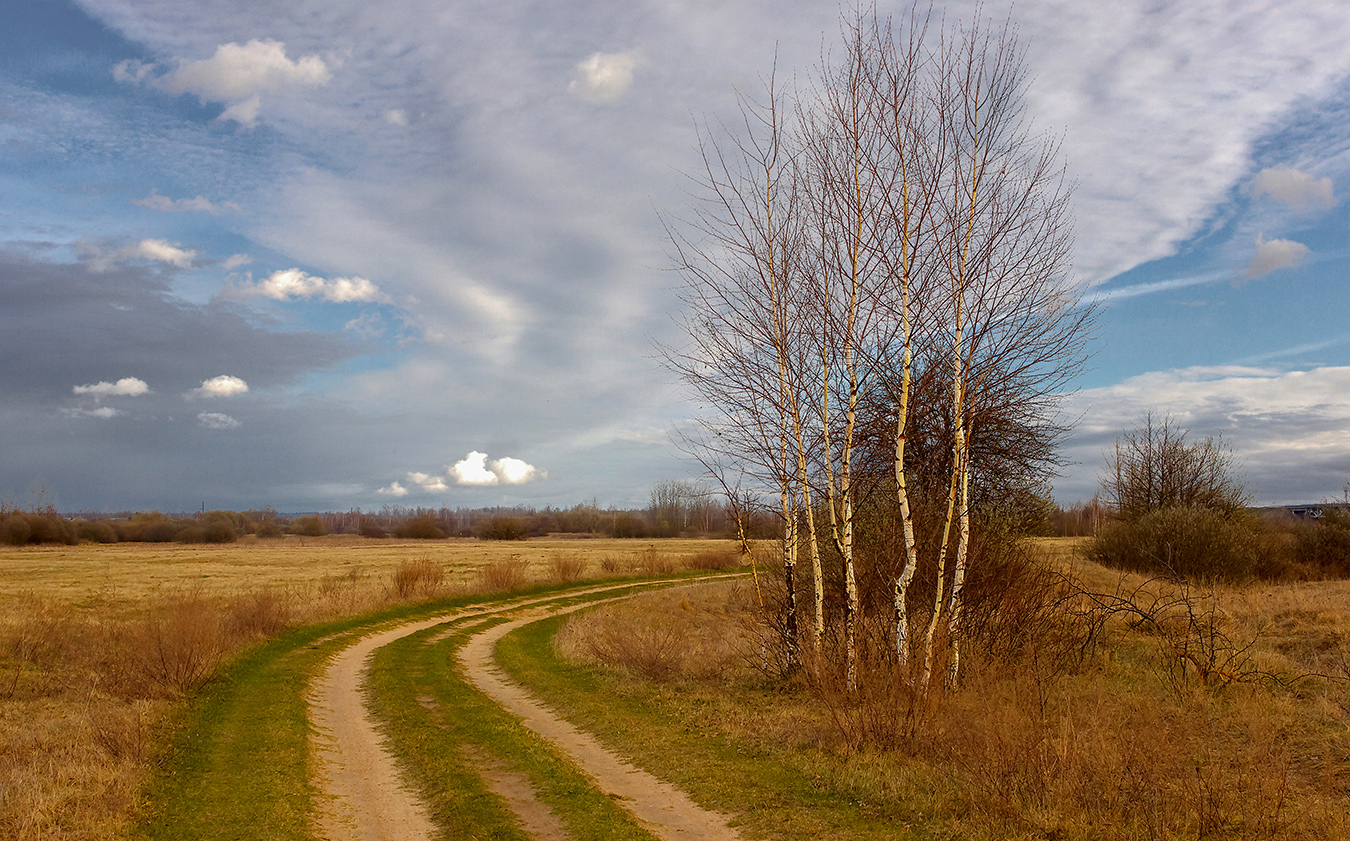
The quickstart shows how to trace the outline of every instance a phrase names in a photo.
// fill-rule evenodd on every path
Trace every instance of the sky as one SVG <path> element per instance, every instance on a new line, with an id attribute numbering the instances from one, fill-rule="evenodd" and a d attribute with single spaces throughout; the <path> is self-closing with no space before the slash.
<path id="1" fill-rule="evenodd" d="M 696 475 L 670 438 L 697 411 L 658 360 L 654 344 L 678 339 L 678 300 L 662 220 L 688 210 L 698 125 L 726 119 L 773 65 L 802 81 L 839 33 L 835 3 L 690 0 L 436 2 L 325 0 L 0 0 L 0 491 L 24 502 L 42 486 L 63 510 L 257 508 L 302 511 L 384 506 L 643 505 L 653 483 Z M 1064 408 L 1077 422 L 1054 493 L 1063 504 L 1093 496 L 1110 442 L 1150 411 L 1231 445 L 1257 503 L 1297 503 L 1339 496 L 1350 474 L 1350 50 L 1350 17 L 1337 2 L 1019 0 L 1013 10 L 1032 75 L 1026 104 L 1034 128 L 1058 134 L 1075 193 L 1075 281 L 1102 309 L 1093 359 Z M 970 20 L 975 5 L 947 3 L 948 18 Z M 986 2 L 983 13 L 1001 20 L 1008 10 Z"/>

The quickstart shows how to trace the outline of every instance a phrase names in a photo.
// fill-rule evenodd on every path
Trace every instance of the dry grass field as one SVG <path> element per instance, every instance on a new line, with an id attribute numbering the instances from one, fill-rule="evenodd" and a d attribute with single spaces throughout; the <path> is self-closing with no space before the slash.
<path id="1" fill-rule="evenodd" d="M 115 838 L 134 812 L 137 793 L 177 708 L 233 654 L 288 627 L 361 613 L 384 606 L 462 592 L 510 590 L 537 581 L 567 582 L 582 577 L 665 573 L 727 554 L 728 541 L 575 539 L 399 541 L 343 536 L 289 537 L 269 540 L 250 538 L 224 545 L 123 543 L 0 548 L 0 837 L 20 841 Z"/>
<path id="2" fill-rule="evenodd" d="M 922 836 L 973 839 L 1281 839 L 1307 841 L 1350 838 L 1350 581 L 1189 588 L 1104 568 L 1076 556 L 1074 538 L 1038 541 L 1042 554 L 1113 608 L 1099 613 L 1100 628 L 1087 658 L 1070 665 L 1032 652 L 1012 661 L 972 655 L 962 688 L 915 709 L 901 692 L 846 696 L 804 674 L 795 691 L 767 690 L 756 667 L 755 597 L 747 581 L 707 585 L 696 591 L 655 593 L 576 617 L 559 635 L 555 645 L 567 658 L 613 667 L 611 695 L 650 691 L 656 715 L 692 731 L 711 722 L 746 754 L 769 753 L 860 805 L 862 814 L 890 814 Z M 856 837 L 848 831 L 822 837 Z"/>

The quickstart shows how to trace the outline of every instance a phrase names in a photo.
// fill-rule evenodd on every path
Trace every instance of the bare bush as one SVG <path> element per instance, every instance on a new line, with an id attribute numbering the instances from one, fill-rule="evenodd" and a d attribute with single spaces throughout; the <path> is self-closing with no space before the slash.
<path id="1" fill-rule="evenodd" d="M 444 579 L 444 571 L 442 566 L 434 562 L 428 556 L 401 562 L 393 574 L 394 589 L 400 599 L 406 599 L 418 595 L 430 596 L 440 587 Z"/>
<path id="2" fill-rule="evenodd" d="M 565 553 L 552 556 L 551 562 L 551 576 L 553 581 L 562 584 L 574 582 L 580 578 L 585 568 L 585 563 L 583 559 L 574 553 Z"/>
<path id="3" fill-rule="evenodd" d="M 655 545 L 650 545 L 638 553 L 635 563 L 636 569 L 645 575 L 669 575 L 676 571 L 677 567 L 674 559 L 660 552 Z"/>
<path id="4" fill-rule="evenodd" d="M 490 563 L 480 571 L 480 583 L 483 590 L 487 592 L 507 592 L 522 588 L 528 583 L 527 562 L 523 560 L 513 559 L 513 560 Z"/>
<path id="5" fill-rule="evenodd" d="M 741 565 L 743 561 L 743 555 L 739 549 L 731 550 L 711 550 L 698 553 L 687 557 L 683 559 L 683 564 L 687 569 L 713 571 L 723 571 L 733 569 Z"/>
<path id="6" fill-rule="evenodd" d="M 132 650 L 128 652 L 134 659 L 139 671 L 152 682 L 174 693 L 187 694 L 212 676 L 229 648 L 220 613 L 198 593 L 174 596 L 164 606 L 131 629 Z"/>
<path id="7" fill-rule="evenodd" d="M 264 588 L 237 595 L 231 600 L 227 608 L 225 621 L 230 635 L 240 639 L 269 637 L 280 633 L 292 625 L 292 606 L 287 594 L 271 588 Z"/>

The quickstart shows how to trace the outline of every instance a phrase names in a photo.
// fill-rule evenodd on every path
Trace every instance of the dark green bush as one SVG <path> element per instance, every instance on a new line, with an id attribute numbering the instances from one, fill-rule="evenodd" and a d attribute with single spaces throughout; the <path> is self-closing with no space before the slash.
<path id="1" fill-rule="evenodd" d="M 1131 521 L 1116 521 L 1103 526 L 1085 550 L 1089 559 L 1114 568 L 1200 581 L 1211 580 L 1248 581 L 1269 568 L 1263 563 L 1260 523 L 1249 514 L 1194 507 L 1172 507 L 1157 510 Z"/>

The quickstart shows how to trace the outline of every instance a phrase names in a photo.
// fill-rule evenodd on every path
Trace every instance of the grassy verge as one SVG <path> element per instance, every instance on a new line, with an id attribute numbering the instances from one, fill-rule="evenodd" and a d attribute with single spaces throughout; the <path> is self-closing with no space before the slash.
<path id="1" fill-rule="evenodd" d="M 746 687 L 715 697 L 692 685 L 657 684 L 625 677 L 608 670 L 575 666 L 558 657 L 551 641 L 565 618 L 554 618 L 526 626 L 506 636 L 498 646 L 498 661 L 508 673 L 560 711 L 562 715 L 647 770 L 681 788 L 706 808 L 738 816 L 733 822 L 747 837 L 786 839 L 928 839 L 946 835 L 924 824 L 924 798 L 902 799 L 881 791 L 880 784 L 868 770 L 868 757 L 857 757 L 854 777 L 841 779 L 824 771 L 838 766 L 817 753 L 775 749 L 771 743 L 747 744 L 731 739 L 719 724 L 727 716 L 751 716 L 768 705 L 765 692 Z"/>

